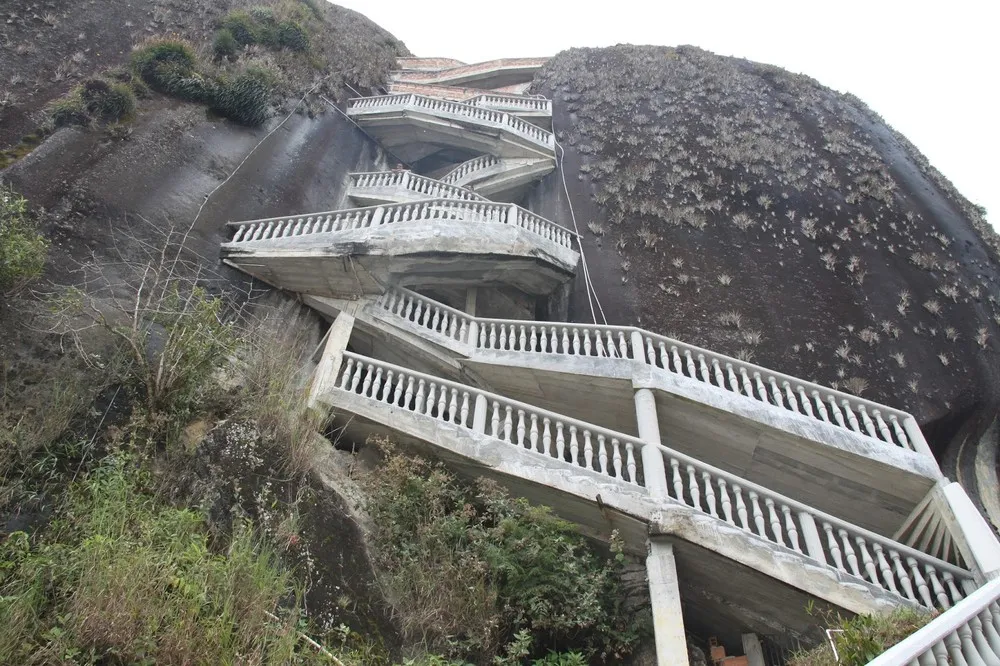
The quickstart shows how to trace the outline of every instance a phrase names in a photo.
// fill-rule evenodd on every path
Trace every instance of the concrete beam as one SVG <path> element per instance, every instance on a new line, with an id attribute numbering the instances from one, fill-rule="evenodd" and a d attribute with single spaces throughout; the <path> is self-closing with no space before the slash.
<path id="1" fill-rule="evenodd" d="M 682 612 L 679 583 L 672 543 L 662 539 L 650 539 L 646 564 L 652 611 L 654 632 L 658 666 L 689 666 L 687 645 Z"/>
<path id="2" fill-rule="evenodd" d="M 311 410 L 318 406 L 318 397 L 332 390 L 341 367 L 343 355 L 351 338 L 355 322 L 354 312 L 357 304 L 352 304 L 339 313 L 328 331 L 322 356 L 314 373 L 309 392 L 307 405 Z"/>
<path id="3" fill-rule="evenodd" d="M 962 486 L 958 482 L 938 483 L 935 489 L 935 503 L 942 514 L 946 525 L 968 566 L 980 584 L 993 579 L 1000 578 L 1000 542 L 987 522 L 975 506 Z"/>

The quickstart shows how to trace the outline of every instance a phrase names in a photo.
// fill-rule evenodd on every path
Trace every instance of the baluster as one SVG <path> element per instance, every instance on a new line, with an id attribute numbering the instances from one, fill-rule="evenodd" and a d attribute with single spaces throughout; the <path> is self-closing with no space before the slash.
<path id="1" fill-rule="evenodd" d="M 791 548 L 797 552 L 802 553 L 799 541 L 798 529 L 793 515 L 790 508 L 786 505 L 782 504 L 780 508 L 784 518 L 785 528 Z"/>
<path id="2" fill-rule="evenodd" d="M 364 378 L 362 386 L 361 395 L 368 397 L 373 377 L 373 366 L 369 363 L 367 367 L 367 372 Z"/>
<path id="3" fill-rule="evenodd" d="M 626 446 L 626 463 L 629 476 L 629 482 L 638 485 L 637 472 L 637 462 L 635 457 L 634 446 L 631 441 L 626 441 L 625 448 Z"/>
<path id="4" fill-rule="evenodd" d="M 878 438 L 878 435 L 873 422 L 867 412 L 865 405 L 859 405 L 858 410 L 861 416 L 861 421 L 864 427 L 864 431 L 870 436 L 874 438 Z"/>
<path id="5" fill-rule="evenodd" d="M 723 518 L 727 523 L 735 525 L 733 515 L 732 502 L 727 489 L 727 483 L 725 479 L 720 476 L 717 480 L 719 488 L 718 495 L 720 500 L 720 504 L 722 508 Z"/>
<path id="6" fill-rule="evenodd" d="M 811 418 L 815 418 L 812 405 L 803 387 L 799 386 L 797 389 L 800 404 L 804 413 Z"/>
<path id="7" fill-rule="evenodd" d="M 448 406 L 448 421 L 452 423 L 459 417 L 457 400 L 458 396 L 458 390 L 452 387 L 450 394 L 450 398 Z"/>
<path id="8" fill-rule="evenodd" d="M 910 571 L 912 575 L 911 579 L 916 586 L 917 590 L 924 605 L 930 608 L 934 608 L 934 602 L 929 589 L 928 585 L 921 572 L 917 562 L 914 557 L 907 557 L 906 562 L 909 566 Z"/>
<path id="9" fill-rule="evenodd" d="M 350 381 L 354 364 L 354 359 L 348 359 L 348 360 L 343 373 L 341 377 L 340 388 L 343 390 L 347 390 L 348 385 Z"/>
<path id="10" fill-rule="evenodd" d="M 468 391 L 464 391 L 460 410 L 459 425 L 464 427 L 468 427 L 468 417 L 470 409 L 470 395 Z"/>
<path id="11" fill-rule="evenodd" d="M 870 582 L 881 586 L 878 576 L 878 572 L 874 561 L 869 552 L 865 539 L 859 536 L 855 538 L 855 542 L 861 555 L 861 562 Z"/>
<path id="12" fill-rule="evenodd" d="M 814 390 L 810 393 L 815 403 L 816 409 L 820 419 L 824 422 L 829 422 L 829 420 L 825 406 L 818 391 Z"/>
<path id="13" fill-rule="evenodd" d="M 903 589 L 904 595 L 910 600 L 920 603 L 914 592 L 909 575 L 906 570 L 899 554 L 895 550 L 890 550 L 889 555 L 897 575 L 897 580 Z"/>
<path id="14" fill-rule="evenodd" d="M 736 374 L 731 363 L 726 363 L 726 372 L 728 380 L 728 386 L 729 390 L 738 394 L 740 390 Z"/>
<path id="15" fill-rule="evenodd" d="M 619 331 L 618 338 L 619 336 L 618 342 L 620 357 L 624 359 L 629 357 L 628 348 L 628 344 L 626 341 L 625 336 L 623 331 Z"/>
<path id="16" fill-rule="evenodd" d="M 795 394 L 792 390 L 789 382 L 786 380 L 782 382 L 782 388 L 785 394 L 786 401 L 789 409 L 794 412 L 799 413 L 799 408 Z"/>
<path id="17" fill-rule="evenodd" d="M 620 443 L 617 438 L 613 438 L 612 441 L 612 460 L 614 472 L 614 476 L 620 480 L 622 477 L 622 459 L 620 449 Z"/>
<path id="18" fill-rule="evenodd" d="M 698 367 L 700 371 L 700 376 L 702 381 L 708 384 L 711 384 L 711 380 L 708 366 L 705 360 L 704 355 L 699 353 L 697 361 L 698 361 Z"/>
<path id="19" fill-rule="evenodd" d="M 593 448 L 591 438 L 592 434 L 590 430 L 583 430 L 584 440 L 584 465 L 586 469 L 593 469 L 592 463 L 593 459 Z"/>
<path id="20" fill-rule="evenodd" d="M 745 368 L 741 367 L 740 366 L 739 371 L 742 389 L 745 395 L 752 398 L 754 397 L 754 391 L 748 374 Z"/>
<path id="21" fill-rule="evenodd" d="M 672 478 L 672 482 L 676 500 L 686 504 L 685 498 L 683 481 L 680 473 L 679 462 L 678 460 L 671 458 Z"/>
<path id="22" fill-rule="evenodd" d="M 953 666 L 975 666 L 967 662 L 963 653 L 962 643 L 957 630 L 945 637 L 943 641 L 950 657 L 950 663 L 947 659 L 945 663 L 949 663 Z"/>
<path id="23" fill-rule="evenodd" d="M 847 423 L 850 429 L 860 433 L 859 422 L 848 400 L 842 399 L 841 404 L 846 415 Z"/>
<path id="24" fill-rule="evenodd" d="M 496 342 L 497 344 L 497 337 L 496 324 L 492 322 L 490 326 L 489 337 L 489 349 L 497 349 Z"/>
<path id="25" fill-rule="evenodd" d="M 520 447 L 524 446 L 526 428 L 525 417 L 525 412 L 519 409 L 517 412 L 518 416 L 517 428 L 516 433 L 517 437 L 516 444 Z"/>
<path id="26" fill-rule="evenodd" d="M 437 418 L 441 420 L 445 420 L 445 416 L 448 397 L 448 389 L 443 385 L 439 387 L 439 397 L 437 407 Z"/>
<path id="27" fill-rule="evenodd" d="M 527 340 L 527 335 L 525 326 L 521 324 L 520 328 L 519 343 L 519 350 L 523 352 L 526 348 Z"/>
<path id="28" fill-rule="evenodd" d="M 538 440 L 539 436 L 538 427 L 538 419 L 537 414 L 532 413 L 530 419 L 529 437 L 530 449 L 533 451 L 538 451 Z"/>
<path id="29" fill-rule="evenodd" d="M 724 389 L 726 388 L 724 375 L 722 371 L 720 363 L 717 359 L 713 359 L 712 364 L 715 380 L 716 384 L 720 387 Z"/>
<path id="30" fill-rule="evenodd" d="M 577 437 L 577 427 L 570 425 L 570 450 L 571 462 L 574 464 L 578 464 L 579 458 L 579 445 Z"/>
<path id="31" fill-rule="evenodd" d="M 552 456 L 552 451 L 551 446 L 552 442 L 551 431 L 551 420 L 547 417 L 543 417 L 543 432 L 542 436 L 543 448 L 543 453 L 547 456 Z"/>
<path id="32" fill-rule="evenodd" d="M 742 496 L 742 489 L 738 484 L 733 484 L 732 488 L 734 493 L 737 511 L 737 515 L 740 523 L 740 527 L 746 531 L 750 531 L 750 526 L 748 520 L 748 511 Z"/>
<path id="33" fill-rule="evenodd" d="M 436 403 L 436 392 L 437 388 L 435 382 L 429 382 L 426 403 L 424 414 L 428 416 L 432 416 Z"/>
<path id="34" fill-rule="evenodd" d="M 573 330 L 573 337 L 572 344 L 573 354 L 579 355 L 581 350 L 581 342 L 579 334 L 579 329 L 575 328 Z"/>
<path id="35" fill-rule="evenodd" d="M 841 427 L 846 427 L 844 418 L 834 396 L 830 395 L 828 399 L 831 414 L 835 423 Z"/>
<path id="36" fill-rule="evenodd" d="M 606 348 L 604 337 L 600 331 L 596 331 L 595 335 L 596 355 L 599 357 L 613 357 L 613 351 L 608 344 Z"/>
<path id="37" fill-rule="evenodd" d="M 875 409 L 872 413 L 873 418 L 874 417 L 879 432 L 884 440 L 892 445 L 894 442 L 891 431 L 883 418 L 882 418 L 880 410 Z"/>
<path id="38" fill-rule="evenodd" d="M 846 530 L 842 528 L 837 530 L 842 543 L 844 554 L 850 569 L 850 572 L 856 576 L 861 577 L 860 571 L 856 554 L 854 549 L 851 543 L 850 538 Z"/>
<path id="39" fill-rule="evenodd" d="M 925 567 L 926 580 L 930 583 L 930 587 L 937 602 L 937 606 L 942 609 L 947 610 L 952 606 L 951 601 L 944 587 L 938 577 L 936 571 L 932 565 L 928 564 Z"/>
<path id="40" fill-rule="evenodd" d="M 646 351 L 646 355 L 648 364 L 653 366 L 657 366 L 657 360 L 656 349 L 655 349 L 651 338 L 645 336 Z M 662 342 L 661 347 L 662 349 Z"/>
<path id="41" fill-rule="evenodd" d="M 968 666 L 986 666 L 977 649 L 973 638 L 972 621 L 958 625 L 957 631 L 963 655 Z"/>
<path id="42" fill-rule="evenodd" d="M 467 342 L 468 332 L 468 321 L 463 317 L 461 321 L 460 327 L 456 339 L 463 342 Z M 470 339 L 469 343 L 472 344 L 473 343 Z"/>
<path id="43" fill-rule="evenodd" d="M 827 537 L 828 546 L 837 569 L 846 572 L 847 570 L 844 565 L 840 547 L 831 525 L 827 522 L 823 522 L 822 526 Z"/>
<path id="44" fill-rule="evenodd" d="M 608 463 L 608 456 L 606 448 L 606 439 L 604 435 L 600 434 L 598 436 L 598 457 L 599 471 L 603 474 L 608 474 L 607 461 Z"/>
<path id="45" fill-rule="evenodd" d="M 899 592 L 895 582 L 895 578 L 892 570 L 880 544 L 874 542 L 872 546 L 884 584 L 894 593 L 899 594 Z"/>
<path id="46" fill-rule="evenodd" d="M 755 525 L 757 529 L 757 534 L 765 538 L 768 538 L 765 526 L 765 522 L 762 510 L 759 505 L 759 498 L 757 493 L 750 490 L 749 495 L 751 502 L 752 511 Z"/>
<path id="47" fill-rule="evenodd" d="M 556 457 L 561 460 L 564 460 L 565 452 L 565 442 L 563 428 L 565 427 L 561 421 L 556 423 Z"/>
<path id="48" fill-rule="evenodd" d="M 890 421 L 893 431 L 896 436 L 896 441 L 904 448 L 911 449 L 908 439 L 905 432 L 899 423 L 896 415 L 890 415 Z"/>
<path id="49" fill-rule="evenodd" d="M 387 370 L 386 379 L 381 391 L 381 395 L 376 398 L 384 402 L 389 402 L 391 395 L 392 387 L 392 381 L 395 373 L 391 370 Z"/>
<path id="50" fill-rule="evenodd" d="M 665 343 L 660 342 L 658 346 L 659 354 L 659 363 L 662 368 L 670 372 L 670 357 L 668 352 L 667 352 Z"/>
<path id="51" fill-rule="evenodd" d="M 770 498 L 765 498 L 765 505 L 768 510 L 768 515 L 775 542 L 781 545 L 785 545 L 782 532 L 781 521 L 775 509 L 774 501 Z"/>
<path id="52" fill-rule="evenodd" d="M 759 372 L 755 371 L 753 375 L 754 384 L 757 391 L 757 397 L 762 401 L 766 403 L 770 402 L 766 389 L 761 376 Z"/>
<path id="53" fill-rule="evenodd" d="M 589 329 L 585 329 L 583 339 L 583 349 L 584 355 L 589 356 L 591 355 L 592 346 L 591 341 L 591 334 Z"/>
<path id="54" fill-rule="evenodd" d="M 567 328 L 563 327 L 562 329 L 561 348 L 561 352 L 564 354 L 569 354 L 570 352 L 569 340 Z"/>
<path id="55" fill-rule="evenodd" d="M 508 324 L 500 324 L 499 345 L 499 349 L 504 350 L 509 350 L 508 343 L 507 332 Z M 510 342 L 513 343 L 513 335 L 512 333 Z"/>
<path id="56" fill-rule="evenodd" d="M 528 344 L 528 351 L 533 352 L 536 350 L 537 340 L 538 342 L 536 326 L 531 326 Z"/>
<path id="57" fill-rule="evenodd" d="M 450 314 L 445 316 L 448 321 L 447 332 L 449 338 L 456 339 L 456 333 L 460 334 L 457 339 L 464 339 L 465 320 L 462 321 L 462 329 L 459 333 L 457 323 L 457 316 Z"/>
<path id="58" fill-rule="evenodd" d="M 711 476 L 706 470 L 702 474 L 702 478 L 706 502 L 710 515 L 718 518 L 718 515 L 716 507 L 716 498 Z"/>
<path id="59" fill-rule="evenodd" d="M 671 354 L 673 361 L 673 368 L 672 368 L 675 373 L 683 375 L 683 368 L 681 358 L 679 354 L 677 346 L 671 346 Z"/>
<path id="60" fill-rule="evenodd" d="M 687 376 L 696 380 L 698 379 L 696 371 L 693 357 L 690 350 L 684 350 L 684 363 Z"/>
<path id="61" fill-rule="evenodd" d="M 494 400 L 491 420 L 491 437 L 495 438 L 499 438 L 499 425 L 500 421 L 499 410 L 499 403 Z"/>
<path id="62" fill-rule="evenodd" d="M 779 407 L 785 407 L 782 394 L 774 377 L 768 377 L 768 383 L 770 387 L 772 399 L 775 405 Z"/>
<path id="63" fill-rule="evenodd" d="M 503 439 L 505 442 L 512 443 L 513 429 L 513 418 L 512 420 L 513 410 L 511 406 L 507 405 L 505 408 L 505 412 L 503 428 Z"/>
<path id="64" fill-rule="evenodd" d="M 700 490 L 698 484 L 696 473 L 696 469 L 691 465 L 687 465 L 688 481 L 688 488 L 692 502 L 692 506 L 701 512 L 703 510 Z"/>

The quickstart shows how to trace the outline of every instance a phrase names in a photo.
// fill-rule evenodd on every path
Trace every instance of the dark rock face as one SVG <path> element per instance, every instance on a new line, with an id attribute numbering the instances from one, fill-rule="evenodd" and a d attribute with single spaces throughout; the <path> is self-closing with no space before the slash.
<path id="1" fill-rule="evenodd" d="M 995 415 L 1000 393 L 997 353 L 1000 349 L 1000 243 L 979 209 L 960 196 L 911 144 L 854 96 L 839 94 L 806 77 L 766 65 L 719 56 L 694 48 L 616 46 L 602 49 L 575 49 L 558 54 L 536 77 L 534 91 L 553 98 L 557 139 L 565 150 L 563 170 L 598 301 L 593 308 L 610 323 L 632 323 L 696 344 L 913 411 L 939 453 L 965 425 L 967 439 L 975 441 Z M 558 171 L 543 182 L 530 201 L 539 213 L 570 224 L 570 213 Z M 570 307 L 577 321 L 591 320 L 591 306 L 581 275 Z"/>

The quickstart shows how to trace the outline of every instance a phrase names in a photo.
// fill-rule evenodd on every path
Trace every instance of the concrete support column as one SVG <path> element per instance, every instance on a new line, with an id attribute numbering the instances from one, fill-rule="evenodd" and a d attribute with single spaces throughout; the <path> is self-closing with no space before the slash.
<path id="1" fill-rule="evenodd" d="M 668 487 L 663 457 L 658 447 L 661 443 L 655 400 L 651 389 L 636 389 L 634 396 L 639 437 L 646 444 L 642 447 L 641 454 L 646 488 L 653 497 L 669 497 Z"/>
<path id="2" fill-rule="evenodd" d="M 667 541 L 651 539 L 648 544 L 648 552 L 646 564 L 651 603 L 657 659 L 657 666 L 688 666 L 687 642 L 684 627 L 676 566 L 672 545 Z"/>
<path id="3" fill-rule="evenodd" d="M 484 395 L 478 394 L 476 397 L 473 418 L 473 432 L 480 433 L 485 433 L 488 407 L 488 401 Z"/>
<path id="4" fill-rule="evenodd" d="M 336 317 L 327 334 L 326 341 L 321 358 L 315 370 L 309 392 L 307 404 L 309 408 L 316 408 L 318 397 L 334 388 L 342 365 L 343 354 L 350 340 L 355 321 L 353 314 L 342 311 Z"/>
<path id="5" fill-rule="evenodd" d="M 1000 577 L 1000 544 L 990 527 L 959 483 L 955 482 L 946 482 L 938 485 L 938 505 L 943 511 L 946 524 L 966 562 L 981 583 Z"/>
<path id="6" fill-rule="evenodd" d="M 749 634 L 742 634 L 742 641 L 745 655 L 747 659 L 748 666 L 766 666 L 764 659 L 762 646 L 756 634 L 751 633 Z"/>
<path id="7" fill-rule="evenodd" d="M 799 512 L 798 515 L 801 532 L 806 548 L 806 553 L 811 557 L 827 565 L 826 557 L 822 541 L 816 525 L 815 520 L 811 514 L 804 512 Z"/>

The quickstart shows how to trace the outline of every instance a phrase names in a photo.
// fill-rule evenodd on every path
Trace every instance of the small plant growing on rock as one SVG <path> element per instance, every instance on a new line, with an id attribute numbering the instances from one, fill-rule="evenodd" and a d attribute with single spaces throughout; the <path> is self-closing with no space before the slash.
<path id="1" fill-rule="evenodd" d="M 38 231 L 35 223 L 28 213 L 26 200 L 15 191 L 4 186 L 0 186 L 0 294 L 7 294 L 17 291 L 39 275 L 43 269 L 48 249 L 48 242 Z"/>

